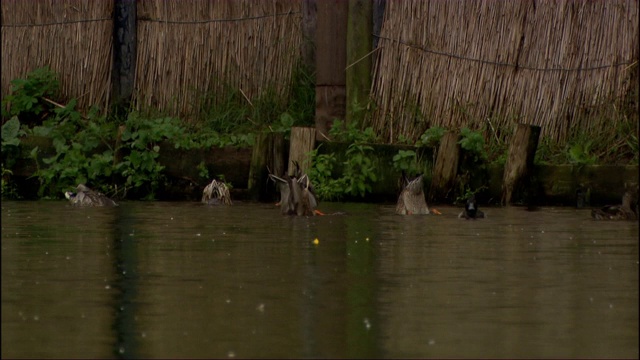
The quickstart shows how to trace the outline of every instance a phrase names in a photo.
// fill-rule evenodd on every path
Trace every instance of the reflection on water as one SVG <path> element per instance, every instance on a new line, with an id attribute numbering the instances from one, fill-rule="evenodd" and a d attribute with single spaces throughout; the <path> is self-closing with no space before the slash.
<path id="1" fill-rule="evenodd" d="M 457 220 L 457 208 L 440 206 L 441 216 L 396 216 L 392 205 L 324 203 L 323 212 L 345 211 L 347 215 L 304 218 L 282 216 L 271 204 L 239 203 L 231 207 L 209 207 L 198 203 L 126 202 L 112 209 L 76 209 L 63 202 L 2 202 L 2 357 L 125 357 L 163 358 L 280 357 L 490 357 L 578 357 L 638 357 L 638 248 L 638 222 L 599 222 L 589 219 L 589 209 L 547 208 L 532 213 L 519 208 L 484 208 L 489 218 L 476 221 Z"/>

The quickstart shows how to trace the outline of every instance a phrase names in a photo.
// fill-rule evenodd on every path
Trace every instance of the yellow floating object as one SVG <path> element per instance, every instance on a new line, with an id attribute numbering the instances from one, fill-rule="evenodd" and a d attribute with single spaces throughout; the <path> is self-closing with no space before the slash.
<path id="1" fill-rule="evenodd" d="M 319 244 L 319 240 L 320 239 L 316 238 L 313 240 L 313 244 L 318 245 Z"/>

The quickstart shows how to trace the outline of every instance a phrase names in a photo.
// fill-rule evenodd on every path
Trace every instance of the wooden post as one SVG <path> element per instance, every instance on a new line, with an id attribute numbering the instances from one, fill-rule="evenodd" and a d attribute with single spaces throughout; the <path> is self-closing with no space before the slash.
<path id="1" fill-rule="evenodd" d="M 136 34 L 136 0 L 115 0 L 113 15 L 113 57 L 112 80 L 112 108 L 116 114 L 125 114 L 128 110 L 133 92 L 136 67 L 136 45 L 137 41 Z"/>
<path id="2" fill-rule="evenodd" d="M 349 0 L 348 19 L 346 47 L 347 45 L 346 54 L 346 122 L 352 122 L 361 123 L 364 115 L 363 111 L 366 107 L 368 103 L 371 84 L 372 51 L 373 0 Z"/>
<path id="3" fill-rule="evenodd" d="M 275 199 L 275 191 L 271 192 L 267 190 L 274 187 L 267 186 L 269 170 L 274 174 L 280 176 L 285 173 L 285 141 L 282 133 L 261 133 L 257 136 L 255 145 L 253 149 L 249 172 L 248 187 L 248 191 L 252 200 L 267 201 L 271 201 Z"/>
<path id="4" fill-rule="evenodd" d="M 372 50 L 373 49 L 377 48 L 384 18 L 384 13 L 386 5 L 386 0 L 373 0 L 374 4 L 373 5 L 373 36 L 372 40 L 373 44 Z"/>
<path id="5" fill-rule="evenodd" d="M 316 64 L 315 63 L 316 59 L 315 50 L 316 29 L 317 9 L 316 0 L 302 0 L 302 33 L 301 56 L 306 68 L 311 74 L 315 73 Z"/>
<path id="6" fill-rule="evenodd" d="M 295 172 L 296 168 L 294 162 L 298 163 L 302 172 L 306 173 L 311 164 L 307 159 L 307 153 L 311 151 L 315 148 L 316 131 L 314 128 L 306 127 L 293 127 L 291 130 L 290 144 L 288 168 L 288 175 L 297 175 Z"/>
<path id="7" fill-rule="evenodd" d="M 324 0 L 317 1 L 316 54 L 316 112 L 315 119 L 317 140 L 328 138 L 328 131 L 332 126 L 334 118 L 344 119 L 345 115 L 346 96 L 345 89 L 346 81 L 345 77 L 346 59 L 346 42 L 348 7 L 348 1 L 340 0 Z"/>
<path id="8" fill-rule="evenodd" d="M 516 191 L 524 187 L 529 193 L 535 189 L 529 189 L 531 182 L 530 176 L 533 169 L 533 163 L 541 129 L 539 126 L 523 124 L 517 124 L 510 142 L 508 157 L 504 168 L 502 190 L 502 197 L 501 204 L 507 206 L 511 204 L 513 195 Z"/>
<path id="9" fill-rule="evenodd" d="M 429 194 L 429 201 L 437 200 L 438 201 L 447 198 L 454 184 L 456 179 L 460 155 L 460 150 L 458 142 L 459 138 L 459 134 L 449 131 L 443 135 L 439 146 L 431 184 Z"/>

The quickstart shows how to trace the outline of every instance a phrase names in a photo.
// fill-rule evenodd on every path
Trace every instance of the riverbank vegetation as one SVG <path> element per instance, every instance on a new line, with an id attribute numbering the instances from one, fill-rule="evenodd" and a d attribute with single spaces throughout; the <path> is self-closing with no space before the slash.
<path id="1" fill-rule="evenodd" d="M 258 133 L 266 131 L 284 133 L 286 139 L 292 126 L 313 126 L 315 109 L 315 86 L 313 77 L 300 66 L 294 73 L 288 96 L 279 98 L 274 91 L 265 90 L 261 96 L 251 100 L 239 89 L 228 88 L 223 97 L 198 93 L 202 98 L 200 110 L 187 118 L 174 117 L 149 109 L 124 111 L 124 115 L 114 115 L 95 106 L 85 112 L 77 108 L 77 99 L 65 99 L 60 96 L 60 85 L 56 74 L 47 68 L 35 70 L 24 78 L 13 80 L 11 94 L 2 99 L 2 198 L 19 198 L 14 179 L 14 168 L 18 159 L 31 158 L 36 169 L 33 175 L 39 182 L 37 198 L 62 198 L 63 192 L 80 183 L 90 183 L 96 189 L 116 198 L 154 199 L 168 180 L 158 159 L 161 147 L 168 143 L 178 149 L 193 149 L 231 146 L 238 147 L 251 147 Z M 637 92 L 622 102 L 610 102 L 594 110 L 592 116 L 615 117 L 617 127 L 587 134 L 577 129 L 566 144 L 553 143 L 547 138 L 540 139 L 535 161 L 539 164 L 630 164 L 637 165 L 639 156 L 637 118 Z M 371 127 L 367 125 L 365 112 L 361 125 L 347 124 L 337 118 L 329 134 L 333 141 L 344 142 L 349 145 L 342 159 L 335 153 L 311 152 L 312 166 L 309 173 L 322 200 L 338 200 L 346 197 L 362 197 L 371 191 L 371 185 L 379 179 L 375 170 L 388 164 L 379 164 L 371 144 L 379 143 L 380 139 Z M 470 184 L 471 173 L 481 173 L 491 164 L 504 164 L 511 129 L 495 129 L 490 118 L 474 129 L 459 128 L 462 154 L 459 198 L 482 190 L 482 184 Z M 424 164 L 434 162 L 438 144 L 446 129 L 431 126 L 414 142 L 399 138 L 397 142 L 406 145 L 393 156 L 391 165 L 398 173 L 417 174 L 429 169 Z M 29 154 L 21 154 L 24 137 L 44 138 L 51 149 L 45 149 L 43 144 L 34 146 Z M 433 159 L 422 158 L 420 148 L 432 148 Z M 202 180 L 209 180 L 207 171 L 200 171 Z"/>

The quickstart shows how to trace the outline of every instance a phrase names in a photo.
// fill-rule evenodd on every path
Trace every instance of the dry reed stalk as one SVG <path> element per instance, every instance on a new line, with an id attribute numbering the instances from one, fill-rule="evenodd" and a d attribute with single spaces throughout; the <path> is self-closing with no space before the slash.
<path id="1" fill-rule="evenodd" d="M 611 99 L 620 99 L 639 83 L 632 75 L 634 68 L 628 65 L 638 60 L 638 0 L 624 0 L 593 2 L 580 0 L 521 2 L 494 0 L 470 1 L 458 0 L 438 1 L 408 0 L 388 2 L 379 45 L 380 49 L 375 66 L 372 96 L 377 105 L 370 124 L 389 142 L 395 141 L 399 135 L 415 140 L 430 126 L 480 128 L 490 117 L 494 127 L 511 129 L 515 121 L 542 126 L 542 134 L 560 142 L 565 141 L 576 128 L 595 132 L 605 127 L 615 127 L 607 117 L 586 115 Z M 426 121 L 417 121 L 407 101 L 415 102 L 426 117 Z"/>
<path id="2" fill-rule="evenodd" d="M 205 94 L 221 95 L 226 85 L 242 90 L 249 100 L 260 95 L 266 88 L 273 86 L 280 95 L 288 90 L 289 81 L 302 44 L 300 1 L 290 0 L 273 0 L 269 1 L 239 0 L 201 1 L 195 0 L 138 0 L 138 24 L 137 67 L 135 93 L 137 108 L 147 108 L 170 109 L 173 114 L 189 118 L 197 114 L 204 101 L 201 96 Z"/>
<path id="3" fill-rule="evenodd" d="M 78 98 L 78 109 L 85 109 L 94 104 L 104 107 L 108 105 L 110 94 L 110 81 L 112 58 L 112 39 L 113 25 L 111 17 L 113 6 L 113 1 L 73 0 L 43 0 L 35 1 L 13 0 L 2 0 L 2 44 L 1 67 L 2 76 L 1 91 L 3 96 L 10 93 L 10 80 L 24 77 L 30 72 L 46 65 L 59 74 L 63 101 L 73 97 Z"/>

